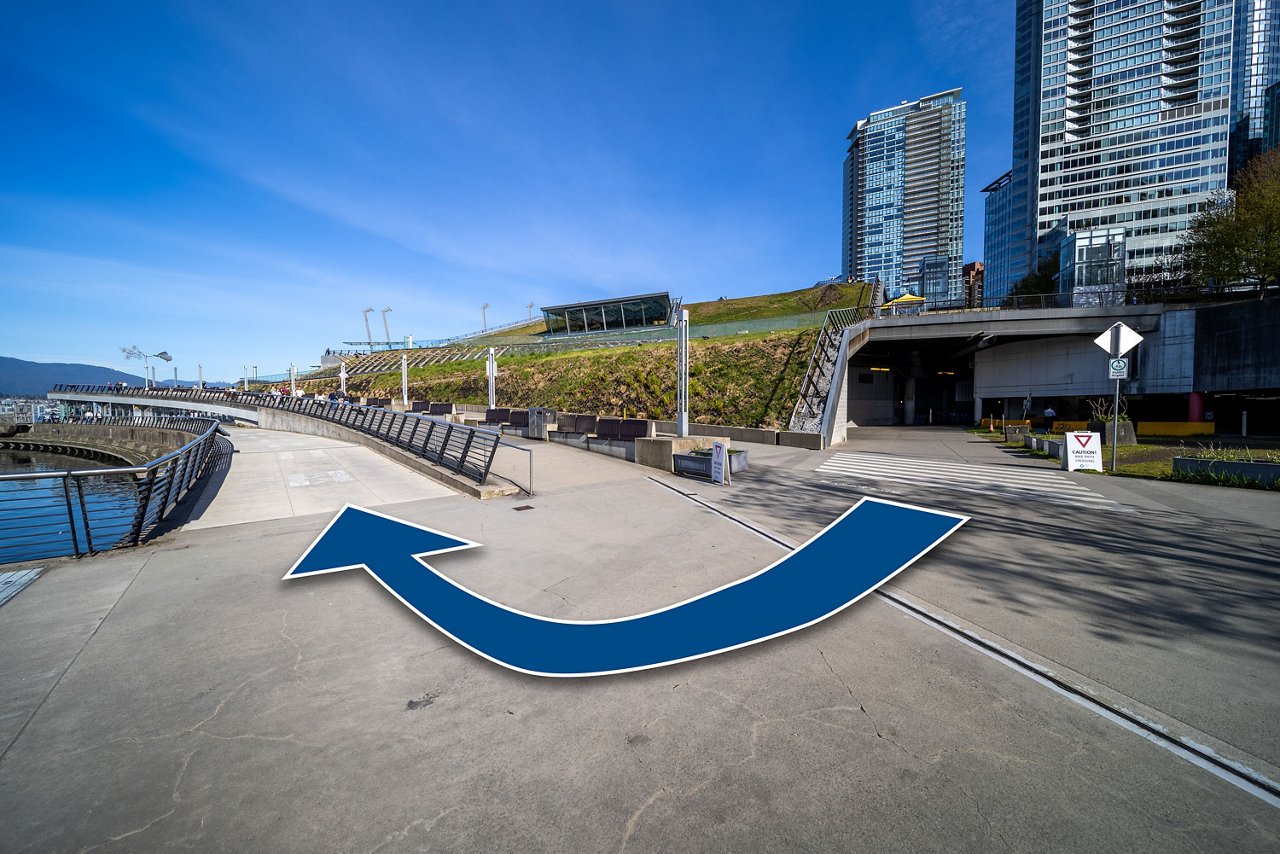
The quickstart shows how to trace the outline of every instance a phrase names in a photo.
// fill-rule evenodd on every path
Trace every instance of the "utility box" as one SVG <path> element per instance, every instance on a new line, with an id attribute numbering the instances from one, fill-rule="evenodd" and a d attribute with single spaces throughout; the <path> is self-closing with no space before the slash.
<path id="1" fill-rule="evenodd" d="M 549 437 L 548 431 L 557 427 L 558 412 L 554 409 L 539 407 L 531 407 L 528 412 L 528 438 L 546 441 Z"/>

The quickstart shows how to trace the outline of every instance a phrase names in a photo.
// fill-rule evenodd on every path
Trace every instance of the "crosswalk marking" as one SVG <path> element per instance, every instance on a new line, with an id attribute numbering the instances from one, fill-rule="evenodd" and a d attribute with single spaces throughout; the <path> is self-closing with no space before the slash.
<path id="1" fill-rule="evenodd" d="M 1113 510 L 1128 510 L 1116 502 L 1102 496 L 1054 471 L 900 457 L 878 454 L 838 452 L 818 467 L 818 472 L 840 476 L 966 492 L 1015 501 L 1043 501 L 1058 504 Z"/>

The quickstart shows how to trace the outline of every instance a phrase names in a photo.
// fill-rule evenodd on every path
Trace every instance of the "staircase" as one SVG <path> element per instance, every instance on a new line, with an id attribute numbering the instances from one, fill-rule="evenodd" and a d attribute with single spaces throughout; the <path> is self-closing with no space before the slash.
<path id="1" fill-rule="evenodd" d="M 869 309 L 865 308 L 829 310 L 816 343 L 789 426 L 792 432 L 821 433 L 825 409 L 836 368 L 844 330 L 866 319 L 869 315 Z"/>

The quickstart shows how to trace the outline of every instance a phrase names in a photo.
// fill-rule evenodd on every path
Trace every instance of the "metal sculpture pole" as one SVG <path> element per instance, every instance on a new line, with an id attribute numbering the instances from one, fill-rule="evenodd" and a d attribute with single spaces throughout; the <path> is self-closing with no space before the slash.
<path id="1" fill-rule="evenodd" d="M 488 348 L 486 368 L 486 374 L 488 382 L 488 407 L 491 409 L 496 408 L 496 377 L 497 373 L 496 352 L 495 348 Z"/>
<path id="2" fill-rule="evenodd" d="M 677 436 L 682 438 L 688 436 L 689 398 L 689 310 L 682 309 L 680 319 L 677 325 L 677 359 L 678 365 L 676 430 Z"/>
<path id="3" fill-rule="evenodd" d="M 407 361 L 407 355 L 402 354 L 402 362 L 401 366 L 402 380 L 402 403 L 407 407 L 409 402 L 408 397 Z"/>

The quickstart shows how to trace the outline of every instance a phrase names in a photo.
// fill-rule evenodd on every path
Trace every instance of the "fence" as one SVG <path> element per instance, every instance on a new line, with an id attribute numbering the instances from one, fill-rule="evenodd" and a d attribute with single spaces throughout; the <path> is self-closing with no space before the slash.
<path id="1" fill-rule="evenodd" d="M 216 444 L 218 421 L 211 419 L 187 418 L 104 418 L 94 422 L 105 426 L 120 425 L 164 428 L 195 434 L 193 439 L 176 450 L 140 466 L 5 474 L 0 476 L 0 564 L 73 554 L 77 556 L 138 544 L 192 488 L 204 472 Z"/>
<path id="2" fill-rule="evenodd" d="M 378 407 L 339 403 L 320 398 L 303 398 L 227 389 L 178 389 L 124 390 L 111 386 L 57 385 L 53 392 L 104 395 L 141 396 L 165 400 L 237 404 L 286 411 L 337 424 L 371 436 L 448 469 L 481 485 L 486 483 L 501 436 L 496 432 L 417 413 L 400 413 Z"/>

